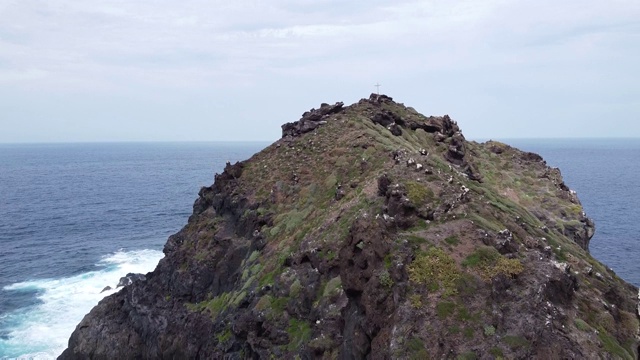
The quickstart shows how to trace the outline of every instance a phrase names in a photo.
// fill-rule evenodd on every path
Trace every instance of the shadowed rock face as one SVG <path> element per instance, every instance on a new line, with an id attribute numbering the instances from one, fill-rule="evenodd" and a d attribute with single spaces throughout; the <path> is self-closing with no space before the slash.
<path id="1" fill-rule="evenodd" d="M 77 326 L 61 359 L 110 358 L 137 358 L 268 359 L 273 357 L 310 359 L 473 358 L 635 358 L 638 350 L 638 289 L 626 283 L 589 255 L 588 247 L 595 225 L 584 213 L 575 193 L 563 182 L 559 169 L 549 168 L 539 155 L 520 151 L 499 142 L 467 142 L 456 123 L 446 115 L 426 117 L 384 95 L 373 95 L 350 106 L 325 104 L 304 114 L 299 121 L 282 125 L 284 137 L 246 161 L 227 165 L 211 186 L 202 188 L 185 227 L 169 238 L 157 269 L 100 302 Z"/>

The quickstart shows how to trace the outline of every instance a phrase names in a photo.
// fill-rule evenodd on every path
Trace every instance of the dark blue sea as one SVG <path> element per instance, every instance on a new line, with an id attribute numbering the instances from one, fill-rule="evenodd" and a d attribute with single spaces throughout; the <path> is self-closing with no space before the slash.
<path id="1" fill-rule="evenodd" d="M 49 359 L 59 355 L 66 347 L 69 336 L 83 316 L 103 297 L 116 291 L 100 292 L 107 286 L 115 288 L 119 278 L 130 272 L 145 273 L 153 270 L 163 255 L 162 248 L 168 236 L 185 225 L 200 187 L 213 183 L 214 173 L 222 171 L 226 162 L 246 159 L 268 143 L 111 143 L 97 144 L 0 145 L 0 358 Z"/>
<path id="2" fill-rule="evenodd" d="M 55 358 L 66 346 L 68 337 L 85 314 L 103 297 L 115 291 L 100 292 L 106 286 L 115 287 L 120 277 L 129 272 L 145 273 L 152 270 L 163 255 L 161 251 L 167 237 L 185 225 L 199 188 L 212 183 L 215 172 L 221 172 L 226 161 L 244 160 L 264 147 L 267 143 L 113 143 L 109 144 L 0 145 L 0 358 L 43 359 Z M 636 179 L 640 177 L 640 140 L 502 140 L 519 148 L 540 153 L 550 165 L 560 167 L 567 184 L 577 192 L 589 216 L 596 220 L 597 231 L 591 243 L 592 253 L 628 281 L 640 286 L 640 211 L 636 206 L 640 201 L 640 190 Z"/>

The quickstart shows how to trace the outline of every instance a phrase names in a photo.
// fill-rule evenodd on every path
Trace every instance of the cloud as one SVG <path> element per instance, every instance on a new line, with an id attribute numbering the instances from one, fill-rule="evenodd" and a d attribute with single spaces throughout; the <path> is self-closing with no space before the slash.
<path id="1" fill-rule="evenodd" d="M 287 96 L 294 102 L 326 101 L 313 93 L 334 94 L 346 100 L 366 96 L 376 81 L 381 81 L 384 89 L 421 103 L 474 120 L 469 129 L 475 133 L 491 131 L 475 126 L 476 116 L 487 116 L 490 106 L 507 108 L 509 115 L 493 120 L 499 129 L 519 110 L 533 114 L 522 119 L 522 129 L 529 129 L 537 110 L 530 104 L 556 106 L 559 111 L 575 111 L 555 102 L 559 96 L 569 103 L 581 104 L 597 99 L 610 101 L 590 110 L 602 114 L 611 103 L 619 113 L 638 111 L 632 97 L 640 93 L 632 75 L 640 58 L 640 49 L 635 45 L 640 35 L 640 5 L 637 1 L 613 0 L 605 3 L 593 0 L 541 1 L 429 1 L 397 0 L 343 1 L 279 0 L 269 1 L 241 0 L 232 2 L 193 0 L 174 2 L 108 0 L 74 1 L 4 1 L 0 6 L 0 88 L 13 90 L 13 102 L 27 103 L 29 97 L 69 93 L 68 102 L 73 103 L 73 94 L 93 94 L 96 98 L 126 96 L 132 99 L 155 99 L 159 103 L 188 94 L 214 94 L 219 101 L 233 101 L 226 94 L 244 96 L 266 106 L 267 101 Z M 248 118 L 257 116 L 258 111 L 246 110 Z M 37 123 L 37 115 L 31 114 L 30 121 Z M 506 107 L 503 98 L 514 103 Z"/>

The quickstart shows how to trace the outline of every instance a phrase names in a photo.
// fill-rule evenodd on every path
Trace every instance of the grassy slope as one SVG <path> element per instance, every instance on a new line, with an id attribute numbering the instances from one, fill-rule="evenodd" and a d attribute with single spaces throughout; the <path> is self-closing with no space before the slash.
<path id="1" fill-rule="evenodd" d="M 314 296 L 313 309 L 329 317 L 340 317 L 339 313 L 330 314 L 330 304 L 339 304 L 346 296 L 341 290 L 341 278 L 335 270 L 340 264 L 340 252 L 355 219 L 382 217 L 386 199 L 377 194 L 379 177 L 386 173 L 418 209 L 435 215 L 431 222 L 413 216 L 411 226 L 394 228 L 388 240 L 392 249 L 384 258 L 384 268 L 376 271 L 381 288 L 399 294 L 398 306 L 393 315 L 394 331 L 386 341 L 393 356 L 409 358 L 440 357 L 453 353 L 457 358 L 543 356 L 537 349 L 546 335 L 531 336 L 536 332 L 565 337 L 567 343 L 582 347 L 584 357 L 599 353 L 628 359 L 634 356 L 638 321 L 627 305 L 612 309 L 613 293 L 627 299 L 634 290 L 565 235 L 565 227 L 580 225 L 582 207 L 557 186 L 562 180 L 558 172 L 541 163 L 524 160 L 520 151 L 499 143 L 467 143 L 467 156 L 483 177 L 482 183 L 470 180 L 442 157 L 448 146 L 422 130 L 403 129 L 403 136 L 394 136 L 386 129 L 367 119 L 376 109 L 371 103 L 362 102 L 349 107 L 313 132 L 288 141 L 280 140 L 246 161 L 238 192 L 257 205 L 252 211 L 260 215 L 272 214 L 272 222 L 259 230 L 268 239 L 265 248 L 248 254 L 242 266 L 242 275 L 235 289 L 201 303 L 188 305 L 192 311 L 208 311 L 214 319 L 221 319 L 240 304 L 248 293 L 268 284 L 275 289 L 254 300 L 249 307 L 266 314 L 267 320 L 288 330 L 289 342 L 279 346 L 284 353 L 297 353 L 309 346 L 326 350 L 324 357 L 336 356 L 335 343 L 325 337 L 311 319 L 296 311 L 296 300 L 307 285 L 287 264 L 309 256 L 319 263 L 320 283 L 312 289 Z M 527 317 L 520 324 L 516 311 L 526 311 L 537 296 L 532 284 L 543 286 L 549 277 L 560 276 L 562 264 L 568 264 L 579 285 L 573 298 Z M 425 119 L 422 115 L 400 104 L 386 103 L 382 106 L 406 119 Z M 496 250 L 500 230 L 509 229 L 515 249 L 502 254 Z M 228 327 L 219 333 L 217 339 L 222 345 L 234 336 Z M 409 279 L 395 279 L 389 272 L 396 267 L 402 268 Z M 413 158 L 424 166 L 420 171 L 405 165 L 407 158 Z M 438 346 L 445 338 L 452 352 L 446 355 Z M 400 151 L 403 161 L 398 164 L 393 160 L 393 151 Z M 508 289 L 496 290 L 497 283 L 505 283 Z M 410 264 L 402 263 L 407 252 L 412 260 Z M 336 201 L 336 191 L 344 191 L 344 197 Z M 419 149 L 427 149 L 429 156 L 420 155 Z"/>

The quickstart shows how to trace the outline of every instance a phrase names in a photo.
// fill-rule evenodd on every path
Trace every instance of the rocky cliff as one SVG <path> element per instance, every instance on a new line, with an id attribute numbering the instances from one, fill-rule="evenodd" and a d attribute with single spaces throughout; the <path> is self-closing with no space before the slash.
<path id="1" fill-rule="evenodd" d="M 584 213 L 575 193 L 564 184 L 559 169 L 549 168 L 539 155 L 523 152 L 499 142 L 467 142 L 455 122 L 447 116 L 426 117 L 384 95 L 374 95 L 350 106 L 325 104 L 304 114 L 299 121 L 282 125 L 283 137 L 246 161 L 227 166 L 210 187 L 201 188 L 187 225 L 169 238 L 157 269 L 100 302 L 78 325 L 60 359 L 200 358 L 205 359 L 422 359 L 435 358 L 482 359 L 516 358 L 631 359 L 638 356 L 638 291 L 589 255 L 588 247 L 595 225 Z"/>

